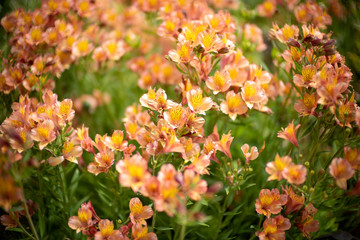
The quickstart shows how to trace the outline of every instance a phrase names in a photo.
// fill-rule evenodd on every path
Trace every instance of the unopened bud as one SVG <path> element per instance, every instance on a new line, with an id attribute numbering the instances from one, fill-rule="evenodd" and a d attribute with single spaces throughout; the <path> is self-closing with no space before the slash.
<path id="1" fill-rule="evenodd" d="M 303 164 L 307 167 L 311 166 L 309 165 L 311 164 L 307 161 Z"/>
<path id="2" fill-rule="evenodd" d="M 310 175 L 314 175 L 315 173 L 314 169 L 313 171 L 312 169 L 310 172 Z"/>
<path id="3" fill-rule="evenodd" d="M 336 53 L 334 49 L 330 48 L 331 49 L 324 49 L 325 56 L 331 56 L 336 54 L 334 53 Z"/>
<path id="4" fill-rule="evenodd" d="M 305 184 L 303 187 L 304 192 L 305 191 L 309 190 L 308 189 L 308 188 Z"/>
<path id="5" fill-rule="evenodd" d="M 231 173 L 230 170 L 229 172 L 228 170 L 227 175 L 229 175 L 230 177 Z"/>
<path id="6" fill-rule="evenodd" d="M 321 41 L 322 42 L 319 38 L 315 37 L 314 38 L 311 42 L 312 46 L 317 46 L 321 45 Z"/>
<path id="7" fill-rule="evenodd" d="M 308 34 L 303 40 L 302 42 L 310 42 L 314 40 L 314 36 L 312 34 Z"/>
<path id="8" fill-rule="evenodd" d="M 312 186 L 309 190 L 310 193 L 314 192 L 314 188 Z"/>
<path id="9" fill-rule="evenodd" d="M 303 154 L 299 154 L 299 158 L 303 158 Z"/>
<path id="10" fill-rule="evenodd" d="M 249 169 L 249 172 L 251 172 L 253 171 L 253 168 L 249 167 L 248 171 Z"/>
<path id="11" fill-rule="evenodd" d="M 288 45 L 289 45 L 293 47 L 300 48 L 300 46 L 299 42 L 292 38 L 289 38 L 288 43 L 287 41 Z"/>
<path id="12" fill-rule="evenodd" d="M 219 54 L 225 54 L 229 52 L 229 48 L 225 47 L 223 48 L 222 48 L 219 50 L 218 51 Z"/>

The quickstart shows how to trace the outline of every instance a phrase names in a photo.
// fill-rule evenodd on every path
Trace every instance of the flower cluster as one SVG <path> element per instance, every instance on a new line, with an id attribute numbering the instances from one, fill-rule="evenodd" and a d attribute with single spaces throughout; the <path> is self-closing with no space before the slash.
<path id="1" fill-rule="evenodd" d="M 332 19 L 328 12 L 328 8 L 323 5 L 318 4 L 316 1 L 307 0 L 305 3 L 299 3 L 299 0 L 265 0 L 263 3 L 257 6 L 257 11 L 259 15 L 263 17 L 270 18 L 277 12 L 277 8 L 279 5 L 283 7 L 286 6 L 286 10 L 292 11 L 298 23 L 307 24 L 311 24 L 324 30 L 327 26 L 332 24 Z M 337 0 L 329 1 L 329 8 L 337 17 L 341 17 L 344 13 L 344 9 L 342 5 Z"/>
<path id="2" fill-rule="evenodd" d="M 78 211 L 78 215 L 70 217 L 68 224 L 71 229 L 76 230 L 77 233 L 82 232 L 82 234 L 87 236 L 96 240 L 131 240 L 129 239 L 135 240 L 145 239 L 150 240 L 157 240 L 156 234 L 148 231 L 147 224 L 145 220 L 151 218 L 153 213 L 151 208 L 147 206 L 143 206 L 139 198 L 132 198 L 129 203 L 130 213 L 129 218 L 131 221 L 128 225 L 125 224 L 118 229 L 114 230 L 114 222 L 107 219 L 101 219 L 96 213 L 90 201 L 82 204 Z M 131 237 L 129 238 L 129 233 Z"/>
<path id="3" fill-rule="evenodd" d="M 52 0 L 43 4 L 40 8 L 33 11 L 26 11 L 22 9 L 17 10 L 7 15 L 1 19 L 1 24 L 7 32 L 12 34 L 9 43 L 11 47 L 10 55 L 2 59 L 3 69 L 0 75 L 0 91 L 8 93 L 16 88 L 23 93 L 34 90 L 49 89 L 54 89 L 54 82 L 52 77 L 59 77 L 63 71 L 80 58 L 86 57 L 93 52 L 92 57 L 97 62 L 102 62 L 106 60 L 118 60 L 125 52 L 129 47 L 124 43 L 123 28 L 115 23 L 126 17 L 116 13 L 113 8 L 113 3 L 109 2 L 105 4 L 97 1 L 93 2 L 87 0 L 75 1 L 71 1 L 65 0 L 58 2 Z M 99 28 L 100 23 L 103 27 Z"/>
<path id="4" fill-rule="evenodd" d="M 267 218 L 263 223 L 263 231 L 259 231 L 255 234 L 261 239 L 285 239 L 285 230 L 289 230 L 291 227 L 291 221 L 304 234 L 302 235 L 310 238 L 310 232 L 316 232 L 319 227 L 318 221 L 314 220 L 314 216 L 317 210 L 312 203 L 305 204 L 305 196 L 295 194 L 291 187 L 287 186 L 286 188 L 283 188 L 283 194 L 280 194 L 278 189 L 262 189 L 259 194 L 259 198 L 256 201 L 255 205 L 257 213 L 265 215 Z M 284 206 L 286 210 L 284 211 L 283 215 L 277 215 L 282 212 Z M 273 217 L 270 215 L 275 215 L 277 216 Z M 295 218 L 291 217 L 295 216 Z"/>

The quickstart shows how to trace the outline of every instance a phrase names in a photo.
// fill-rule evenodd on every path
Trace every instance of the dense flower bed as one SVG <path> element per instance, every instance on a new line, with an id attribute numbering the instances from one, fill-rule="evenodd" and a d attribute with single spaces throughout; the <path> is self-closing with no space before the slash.
<path id="1" fill-rule="evenodd" d="M 4 34 L 1 56 L 0 95 L 2 103 L 0 134 L 0 191 L 1 221 L 5 228 L 1 233 L 5 238 L 50 239 L 250 239 L 293 239 L 314 238 L 340 230 L 340 234 L 359 235 L 360 191 L 360 109 L 357 104 L 358 68 L 352 73 L 343 54 L 351 56 L 351 66 L 357 65 L 356 50 L 352 53 L 338 51 L 337 39 L 341 40 L 340 48 L 346 49 L 347 30 L 335 26 L 360 21 L 360 4 L 350 1 L 345 4 L 354 10 L 347 9 L 339 0 L 309 1 L 292 0 L 238 1 L 221 1 L 136 0 L 132 1 L 48 0 L 8 11 L 1 21 Z"/>

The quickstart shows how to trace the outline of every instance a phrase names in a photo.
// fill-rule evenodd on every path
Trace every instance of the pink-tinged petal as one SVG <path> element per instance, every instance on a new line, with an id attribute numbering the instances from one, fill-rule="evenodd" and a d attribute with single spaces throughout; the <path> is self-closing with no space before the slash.
<path id="1" fill-rule="evenodd" d="M 69 218 L 68 225 L 71 229 L 76 230 L 77 233 L 81 231 L 81 228 L 85 227 L 84 226 L 83 224 L 77 216 L 73 216 Z"/>
<path id="2" fill-rule="evenodd" d="M 64 157 L 62 156 L 58 157 L 50 157 L 48 160 L 48 161 L 51 166 L 55 166 L 63 162 L 64 161 Z"/>

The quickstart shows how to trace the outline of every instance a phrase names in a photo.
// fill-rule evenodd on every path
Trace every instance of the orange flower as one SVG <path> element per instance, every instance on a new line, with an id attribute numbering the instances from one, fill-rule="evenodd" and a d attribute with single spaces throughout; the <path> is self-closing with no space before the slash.
<path id="1" fill-rule="evenodd" d="M 186 42 L 182 43 L 180 41 L 177 45 L 177 50 L 170 50 L 168 54 L 169 57 L 173 62 L 178 63 L 189 63 L 193 58 L 192 47 L 191 47 L 189 42 Z"/>
<path id="2" fill-rule="evenodd" d="M 360 154 L 357 148 L 351 148 L 348 146 L 347 145 L 344 149 L 344 158 L 350 163 L 354 170 L 360 170 Z"/>
<path id="3" fill-rule="evenodd" d="M 146 226 L 147 224 L 145 220 L 151 218 L 153 214 L 153 211 L 151 207 L 147 206 L 143 206 L 139 198 L 135 197 L 137 198 L 132 198 L 129 203 L 130 213 L 130 218 L 132 223 L 135 224 L 139 223 Z"/>
<path id="4" fill-rule="evenodd" d="M 302 68 L 302 73 L 301 75 L 297 74 L 295 75 L 293 80 L 295 85 L 299 87 L 308 87 L 311 82 L 312 82 L 314 77 L 315 77 L 317 70 L 317 69 L 315 66 L 311 65 L 307 65 Z"/>
<path id="5" fill-rule="evenodd" d="M 124 141 L 124 136 L 123 131 L 119 130 L 115 130 L 112 135 L 111 137 L 105 137 L 105 139 L 104 141 L 105 145 L 114 151 L 118 150 L 119 151 L 124 151 L 126 148 L 128 144 L 128 142 L 126 141 Z"/>
<path id="6" fill-rule="evenodd" d="M 109 60 L 119 60 L 121 56 L 123 56 L 125 53 L 125 45 L 123 41 L 107 40 L 102 46 Z"/>
<path id="7" fill-rule="evenodd" d="M 82 38 L 74 42 L 72 52 L 75 57 L 82 57 L 88 55 L 93 49 L 93 44 L 89 42 L 89 40 L 85 38 Z"/>
<path id="8" fill-rule="evenodd" d="M 277 214 L 281 212 L 282 208 L 282 206 L 286 204 L 287 202 L 287 195 L 285 194 L 280 194 L 278 189 L 272 189 L 271 191 L 268 189 L 262 189 L 259 194 L 259 198 L 257 199 L 255 204 L 256 210 L 259 214 L 263 214 L 269 218 L 271 214 Z"/>
<path id="9" fill-rule="evenodd" d="M 177 104 L 164 113 L 164 118 L 171 127 L 176 128 L 181 128 L 185 123 L 187 119 L 187 112 L 183 107 L 181 104 Z"/>
<path id="10" fill-rule="evenodd" d="M 122 233 L 118 230 L 114 230 L 114 226 L 113 222 L 107 219 L 103 220 L 100 220 L 99 224 L 98 225 L 100 231 L 97 232 L 94 237 L 95 237 L 94 240 L 111 240 L 118 239 L 122 240 L 125 239 Z"/>
<path id="11" fill-rule="evenodd" d="M 330 174 L 334 177 L 336 184 L 341 188 L 345 190 L 347 189 L 347 180 L 351 178 L 354 174 L 354 170 L 351 165 L 346 159 L 340 158 L 334 158 L 331 163 L 329 169 Z"/>
<path id="12" fill-rule="evenodd" d="M 193 89 L 189 90 L 186 94 L 186 96 L 190 109 L 195 112 L 201 114 L 205 115 L 205 111 L 209 110 L 213 105 L 213 102 L 210 97 L 206 97 L 204 98 L 202 94 L 202 90 L 200 88 L 198 89 Z"/>
<path id="13" fill-rule="evenodd" d="M 299 145 L 296 137 L 296 133 L 297 129 L 301 126 L 300 125 L 299 123 L 295 128 L 294 125 L 294 121 L 292 121 L 284 130 L 282 127 L 282 131 L 278 132 L 278 133 L 277 137 L 282 138 L 289 141 L 294 145 L 299 148 Z"/>
<path id="14" fill-rule="evenodd" d="M 190 169 L 191 169 L 197 173 L 202 175 L 205 174 L 209 174 L 209 172 L 207 168 L 210 164 L 210 156 L 203 154 L 199 156 L 199 153 L 193 157 L 192 162 L 192 163 L 185 168 Z"/>
<path id="15" fill-rule="evenodd" d="M 75 112 L 72 108 L 73 104 L 71 99 L 64 99 L 63 101 L 59 102 L 57 100 L 56 105 L 56 111 L 57 115 L 61 118 L 61 125 L 65 125 L 65 123 L 70 121 L 74 118 L 75 114 Z"/>
<path id="16" fill-rule="evenodd" d="M 120 173 L 119 178 L 120 184 L 121 184 L 126 187 L 131 187 L 135 193 L 136 192 L 138 191 L 140 187 L 142 187 L 147 178 L 151 176 L 147 169 L 148 168 L 147 161 L 138 153 L 130 157 L 126 156 L 124 160 L 120 160 L 117 164 L 116 166 L 116 170 Z"/>
<path id="17" fill-rule="evenodd" d="M 94 210 L 90 201 L 87 203 L 83 203 L 78 211 L 78 216 L 74 216 L 70 217 L 68 221 L 68 225 L 71 229 L 76 230 L 77 233 L 86 229 L 94 225 L 100 220 L 96 214 Z M 92 219 L 95 218 L 95 221 Z"/>
<path id="18" fill-rule="evenodd" d="M 95 155 L 95 162 L 91 162 L 88 166 L 88 171 L 96 175 L 97 175 L 102 172 L 103 172 L 107 173 L 110 167 L 113 165 L 114 161 L 114 152 L 110 150 L 106 149 L 104 149 Z"/>
<path id="19" fill-rule="evenodd" d="M 295 226 L 300 229 L 303 233 L 303 237 L 304 236 L 310 239 L 310 232 L 317 232 L 319 228 L 319 222 L 315 220 L 314 219 L 314 215 L 316 214 L 317 210 L 313 205 L 314 204 L 310 203 L 302 210 L 301 215 L 301 217 L 299 217 L 294 221 L 296 221 Z"/>
<path id="20" fill-rule="evenodd" d="M 287 194 L 288 198 L 288 200 L 286 204 L 286 208 L 285 215 L 287 215 L 293 212 L 297 212 L 303 207 L 305 200 L 305 198 L 303 194 L 300 196 L 295 194 L 290 185 L 284 189 L 283 187 L 283 192 L 285 192 Z"/>
<path id="21" fill-rule="evenodd" d="M 266 97 L 264 89 L 261 86 L 261 84 L 259 80 L 255 80 L 257 81 L 246 81 L 244 85 L 241 90 L 241 94 L 248 107 L 251 109 L 255 103 L 259 103 L 265 99 Z"/>
<path id="22" fill-rule="evenodd" d="M 297 165 L 292 163 L 286 167 L 283 172 L 283 176 L 289 183 L 293 183 L 294 184 L 299 185 L 304 183 L 306 179 L 307 171 L 306 167 L 300 164 L 301 165 Z"/>
<path id="23" fill-rule="evenodd" d="M 232 156 L 230 150 L 230 146 L 234 138 L 231 135 L 231 131 L 229 131 L 228 134 L 223 134 L 220 140 L 221 141 L 216 142 L 216 146 L 218 150 L 224 153 L 228 158 L 232 159 Z"/>
<path id="24" fill-rule="evenodd" d="M 228 72 L 226 71 L 221 71 L 223 72 L 217 71 L 216 71 L 214 76 L 209 77 L 206 81 L 206 83 L 207 87 L 214 91 L 214 93 L 215 95 L 220 92 L 224 92 L 228 90 L 231 85 L 231 78 Z"/>
<path id="25" fill-rule="evenodd" d="M 268 218 L 264 221 L 263 225 L 264 231 L 256 233 L 260 240 L 285 240 L 285 230 L 286 230 L 290 229 L 291 225 L 290 220 L 280 215 L 279 215 L 274 218 Z"/>
<path id="26" fill-rule="evenodd" d="M 134 240 L 157 240 L 157 238 L 156 234 L 152 232 L 150 233 L 148 232 L 148 228 L 145 226 L 140 225 L 142 224 L 134 224 L 132 227 L 132 235 Z"/>
<path id="27" fill-rule="evenodd" d="M 140 98 L 140 102 L 142 106 L 149 108 L 156 111 L 161 112 L 166 109 L 176 106 L 176 103 L 170 100 L 167 100 L 167 96 L 166 92 L 163 89 L 159 88 L 155 94 L 155 90 L 150 87 L 147 94 L 145 94 Z"/>
<path id="28" fill-rule="evenodd" d="M 207 189 L 207 182 L 204 180 L 200 179 L 200 175 L 189 169 L 188 169 L 184 171 L 183 179 L 184 177 L 184 183 L 183 188 L 186 193 L 189 197 L 191 199 L 195 201 L 199 201 L 201 198 L 201 194 L 202 194 L 206 193 Z"/>
<path id="29" fill-rule="evenodd" d="M 55 140 L 57 136 L 57 132 L 55 131 L 55 127 L 53 121 L 49 120 L 45 120 L 44 122 L 38 124 L 37 127 L 31 130 L 31 135 L 32 139 L 39 142 L 39 149 L 41 150 L 45 148 L 49 143 Z"/>
<path id="30" fill-rule="evenodd" d="M 284 178 L 283 175 L 283 173 L 284 169 L 288 167 L 292 162 L 292 160 L 290 156 L 288 156 L 280 157 L 279 154 L 277 154 L 274 161 L 272 162 L 267 163 L 266 168 L 266 172 L 271 175 L 267 179 L 268 181 L 273 180 L 277 180 L 279 181 Z"/>
<path id="31" fill-rule="evenodd" d="M 251 151 L 250 149 L 250 146 L 248 144 L 244 144 L 241 148 L 242 151 L 245 157 L 246 161 L 246 163 L 248 163 L 252 160 L 255 160 L 259 155 L 259 153 L 257 147 L 253 146 L 254 147 L 251 147 Z M 249 153 L 249 149 L 250 151 L 250 152 Z"/>
<path id="32" fill-rule="evenodd" d="M 242 99 L 240 93 L 235 94 L 234 91 L 228 91 L 226 95 L 226 101 L 224 101 L 220 104 L 220 108 L 223 113 L 228 114 L 231 119 L 234 120 L 236 119 L 237 115 L 241 115 L 246 113 L 248 109 L 247 105 L 246 104 Z"/>
<path id="33" fill-rule="evenodd" d="M 300 113 L 300 116 L 316 115 L 316 110 L 318 98 L 316 92 L 312 93 L 311 95 L 305 92 L 304 95 L 304 99 L 300 99 L 295 102 L 294 107 L 295 110 Z"/>
<path id="34" fill-rule="evenodd" d="M 277 4 L 275 0 L 266 0 L 261 4 L 257 6 L 257 9 L 258 13 L 260 16 L 269 18 L 273 16 L 276 10 L 276 6 Z"/>
<path id="35" fill-rule="evenodd" d="M 62 153 L 63 157 L 68 160 L 75 163 L 79 163 L 78 162 L 76 158 L 80 157 L 82 154 L 82 149 L 80 146 L 74 145 L 74 140 L 68 140 L 63 144 L 63 148 Z"/>

